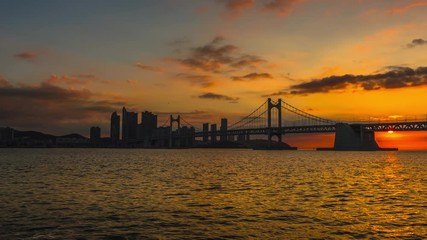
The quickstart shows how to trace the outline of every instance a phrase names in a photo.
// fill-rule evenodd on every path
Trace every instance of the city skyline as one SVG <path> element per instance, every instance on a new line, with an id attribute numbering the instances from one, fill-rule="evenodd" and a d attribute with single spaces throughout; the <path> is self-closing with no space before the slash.
<path id="1" fill-rule="evenodd" d="M 426 119 L 427 51 L 427 1 L 419 0 L 366 1 L 362 0 L 336 1 L 280 0 L 144 1 L 83 1 L 61 2 L 47 0 L 43 1 L 1 1 L 0 6 L 0 51 L 0 97 L 1 125 L 23 130 L 35 130 L 58 134 L 74 132 L 89 136 L 89 126 L 101 126 L 103 136 L 109 136 L 111 113 L 127 105 L 129 110 L 151 111 L 159 116 L 159 123 L 171 113 L 184 115 L 199 127 L 205 122 L 220 124 L 221 118 L 226 118 L 231 123 L 246 115 L 267 98 L 280 98 L 314 115 L 337 120 L 359 120 L 382 121 L 387 120 Z M 392 134 L 381 133 L 376 136 L 381 146 L 405 149 L 427 149 L 427 133 L 409 134 L 396 132 Z M 312 136 L 285 136 L 285 141 L 308 148 L 326 146 L 334 136 Z"/>

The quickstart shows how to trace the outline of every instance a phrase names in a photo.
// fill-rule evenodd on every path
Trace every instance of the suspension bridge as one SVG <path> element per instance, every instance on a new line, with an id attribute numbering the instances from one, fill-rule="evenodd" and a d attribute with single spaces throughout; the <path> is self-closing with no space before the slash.
<path id="1" fill-rule="evenodd" d="M 252 112 L 229 125 L 227 119 L 221 119 L 221 124 L 218 129 L 216 124 L 204 123 L 202 128 L 196 127 L 179 115 L 174 118 L 171 114 L 169 119 L 165 122 L 163 126 L 169 125 L 169 147 L 175 146 L 179 146 L 182 139 L 200 139 L 206 143 L 210 143 L 230 141 L 236 141 L 236 136 L 238 141 L 248 141 L 253 135 L 262 135 L 266 136 L 269 149 L 273 142 L 283 142 L 283 135 L 299 133 L 335 133 L 334 150 L 381 150 L 375 140 L 375 132 L 384 131 L 427 131 L 427 120 L 414 121 L 378 122 L 374 123 L 370 122 L 349 122 L 323 118 L 309 113 L 291 105 L 280 99 L 274 101 L 269 98 Z M 178 124 L 176 130 L 173 130 L 174 123 Z"/>

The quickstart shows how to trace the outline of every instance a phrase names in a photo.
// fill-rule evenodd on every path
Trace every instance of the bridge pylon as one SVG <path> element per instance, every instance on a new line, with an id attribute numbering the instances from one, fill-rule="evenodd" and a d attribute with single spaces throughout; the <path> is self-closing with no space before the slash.
<path id="1" fill-rule="evenodd" d="M 170 117 L 170 131 L 169 144 L 169 148 L 172 148 L 173 146 L 173 123 L 176 122 L 177 124 L 177 133 L 178 137 L 177 140 L 177 147 L 180 147 L 180 119 L 181 119 L 179 114 L 176 119 L 171 114 Z"/>
<path id="2" fill-rule="evenodd" d="M 268 98 L 268 142 L 269 148 L 271 147 L 272 139 L 273 136 L 277 136 L 280 143 L 282 140 L 282 130 L 281 132 L 282 126 L 282 108 L 281 106 L 282 100 L 279 98 L 277 102 L 275 103 L 272 102 L 271 98 Z M 278 127 L 274 129 L 272 127 L 272 109 L 276 108 L 278 113 L 277 122 L 278 120 L 277 125 Z"/>

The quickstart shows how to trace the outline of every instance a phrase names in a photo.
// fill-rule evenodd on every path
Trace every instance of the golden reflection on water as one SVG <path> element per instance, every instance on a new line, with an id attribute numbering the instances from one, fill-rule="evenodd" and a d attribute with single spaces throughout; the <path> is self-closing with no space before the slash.
<path id="1" fill-rule="evenodd" d="M 427 235 L 426 224 L 427 220 L 426 153 L 406 152 L 325 152 L 303 151 L 294 152 L 231 150 L 100 150 L 80 150 L 77 159 L 72 149 L 19 153 L 7 152 L 0 156 L 1 175 L 6 179 L 0 187 L 0 201 L 4 206 L 0 211 L 0 216 L 10 216 L 1 223 L 7 233 L 0 233 L 0 239 L 19 238 L 30 238 L 41 234 L 69 238 L 89 237 L 110 238 L 117 236 L 132 238 L 176 239 L 237 238 L 269 239 L 324 238 L 342 239 L 355 238 L 371 238 L 376 239 L 405 238 L 420 239 Z"/>

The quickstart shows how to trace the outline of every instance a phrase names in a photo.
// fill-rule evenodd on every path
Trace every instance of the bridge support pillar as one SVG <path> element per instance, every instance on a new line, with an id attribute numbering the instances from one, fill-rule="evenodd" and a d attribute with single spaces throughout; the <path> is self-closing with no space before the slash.
<path id="1" fill-rule="evenodd" d="M 368 131 L 364 129 L 361 125 L 356 124 L 352 125 L 343 123 L 337 123 L 335 126 L 336 131 L 335 135 L 334 150 L 354 151 L 358 151 L 363 150 L 370 151 L 381 150 L 377 143 L 375 139 L 375 131 Z"/>
<path id="2" fill-rule="evenodd" d="M 211 124 L 211 144 L 212 144 L 216 143 L 217 139 L 217 124 Z"/>
<path id="3" fill-rule="evenodd" d="M 180 132 L 180 115 L 177 116 L 177 118 L 173 118 L 172 114 L 171 116 L 170 114 L 170 129 L 169 144 L 169 148 L 172 148 L 174 146 L 173 129 L 173 123 L 176 122 L 178 127 L 176 133 L 177 137 L 176 138 L 177 143 L 176 147 L 180 148 L 180 137 L 181 139 Z"/>
<path id="4" fill-rule="evenodd" d="M 209 141 L 209 123 L 204 123 L 203 126 L 203 141 L 204 143 L 208 143 Z"/>
<path id="5" fill-rule="evenodd" d="M 279 137 L 278 138 L 280 143 L 282 140 L 282 111 L 281 113 L 282 108 L 281 106 L 282 100 L 279 98 L 277 102 L 273 103 L 269 97 L 268 100 L 268 148 L 271 148 L 272 142 L 272 138 L 274 135 Z M 273 109 L 276 108 L 277 110 L 277 129 L 276 127 L 274 132 L 273 130 L 272 125 L 272 109 Z"/>

